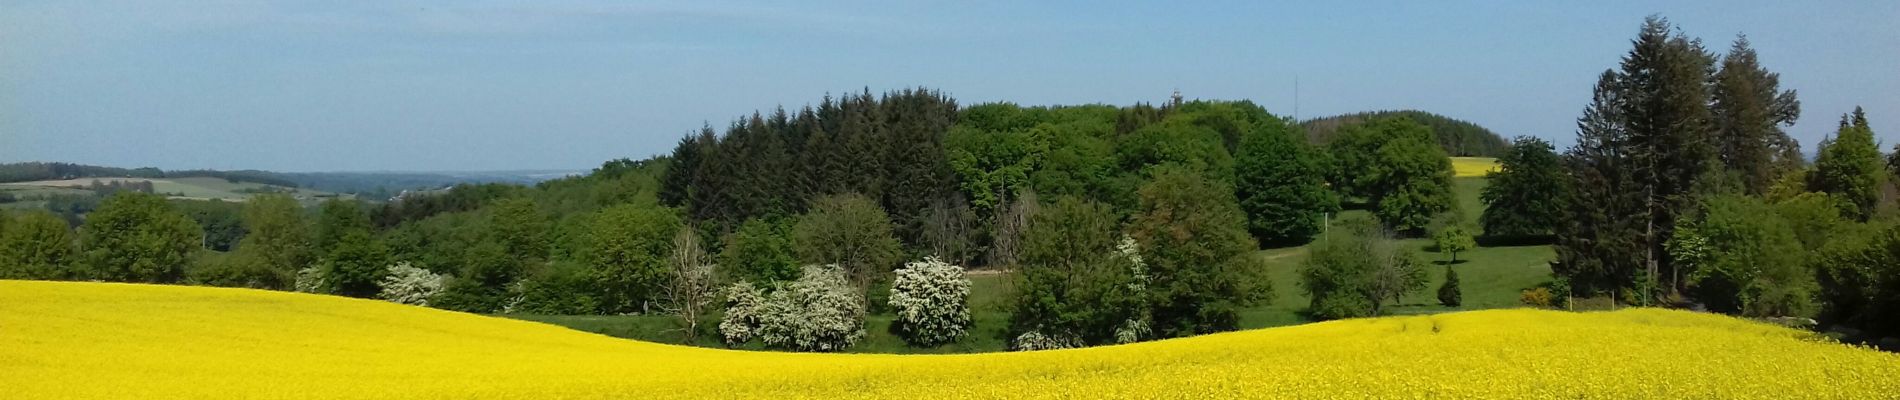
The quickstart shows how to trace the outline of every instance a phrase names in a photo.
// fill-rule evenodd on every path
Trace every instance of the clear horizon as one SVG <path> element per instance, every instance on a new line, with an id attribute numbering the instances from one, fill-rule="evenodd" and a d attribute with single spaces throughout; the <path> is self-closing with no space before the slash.
<path id="1" fill-rule="evenodd" d="M 82 4 L 29 1 L 0 7 L 0 138 L 0 162 L 54 161 L 126 167 L 295 171 L 429 171 L 583 170 L 615 158 L 643 158 L 669 151 L 680 137 L 707 123 L 719 129 L 741 114 L 816 103 L 824 94 L 924 86 L 942 90 L 965 105 L 1004 100 L 1025 105 L 1160 102 L 1178 88 L 1187 99 L 1252 100 L 1278 115 L 1294 114 L 1294 80 L 1299 79 L 1299 118 L 1388 109 L 1418 109 L 1478 123 L 1505 136 L 1533 135 L 1567 146 L 1597 73 L 1616 66 L 1646 15 L 1660 14 L 1720 55 L 1740 32 L 1747 34 L 1768 70 L 1781 74 L 1782 89 L 1798 90 L 1804 113 L 1789 132 L 1809 154 L 1842 114 L 1864 105 L 1886 151 L 1900 136 L 1900 26 L 1900 2 L 1556 3 L 1477 2 L 1305 4 L 972 3 L 940 8 L 876 3 L 824 2 L 788 7 L 755 4 L 564 2 L 524 5 L 423 2 L 347 4 L 157 2 Z"/>

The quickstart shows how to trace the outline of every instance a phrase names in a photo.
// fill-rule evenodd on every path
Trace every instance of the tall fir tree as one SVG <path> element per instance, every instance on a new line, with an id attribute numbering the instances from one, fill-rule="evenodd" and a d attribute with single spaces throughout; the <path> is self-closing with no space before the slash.
<path id="1" fill-rule="evenodd" d="M 1623 58 L 1619 70 L 1608 72 L 1600 79 L 1595 99 L 1580 122 L 1578 149 L 1573 149 L 1573 171 L 1579 191 L 1570 229 L 1559 232 L 1559 264 L 1552 266 L 1561 274 L 1583 272 L 1571 281 L 1587 290 L 1610 289 L 1636 304 L 1648 304 L 1664 282 L 1672 289 L 1680 289 L 1681 279 L 1663 249 L 1682 211 L 1692 209 L 1697 199 L 1698 181 L 1719 165 L 1709 86 L 1714 59 L 1696 39 L 1688 38 L 1673 28 L 1665 18 L 1652 16 L 1646 20 L 1630 52 Z M 1640 207 L 1624 211 L 1624 192 L 1640 195 Z M 1622 231 L 1620 222 L 1598 220 L 1605 217 L 1636 220 L 1635 232 Z M 1631 253 L 1615 242 L 1633 234 L 1640 245 Z M 1636 260 L 1637 270 L 1627 270 L 1625 260 Z M 1617 209 L 1608 215 L 1590 215 Z"/>
<path id="2" fill-rule="evenodd" d="M 1761 67 L 1757 54 L 1745 36 L 1738 36 L 1728 54 L 1722 59 L 1721 68 L 1714 76 L 1712 103 L 1720 158 L 1727 170 L 1738 178 L 1747 193 L 1758 195 L 1766 192 L 1775 179 L 1800 163 L 1798 144 L 1782 130 L 1780 126 L 1791 126 L 1800 116 L 1800 104 L 1793 90 L 1783 91 L 1779 90 L 1779 75 Z M 1798 158 L 1786 160 L 1791 155 Z"/>

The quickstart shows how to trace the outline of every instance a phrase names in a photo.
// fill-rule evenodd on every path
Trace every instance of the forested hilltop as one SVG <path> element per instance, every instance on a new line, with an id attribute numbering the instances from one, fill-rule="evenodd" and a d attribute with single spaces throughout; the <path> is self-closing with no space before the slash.
<path id="1" fill-rule="evenodd" d="M 1577 144 L 1561 152 L 1542 139 L 1524 136 L 1504 145 L 1475 125 L 1414 112 L 1372 113 L 1300 124 L 1248 101 L 1175 100 L 1160 104 L 1053 106 L 960 103 L 944 92 L 922 88 L 825 96 L 806 106 L 757 112 L 685 136 L 664 156 L 608 161 L 590 173 L 526 185 L 489 183 L 405 196 L 383 204 L 331 198 L 312 213 L 287 196 L 266 193 L 243 203 L 241 223 L 208 249 L 207 230 L 177 205 L 138 190 L 111 194 L 77 229 L 43 211 L 0 219 L 0 278 L 95 280 L 241 286 L 376 298 L 475 313 L 653 316 L 685 343 L 811 351 L 851 351 L 868 337 L 896 336 L 904 348 L 931 349 L 988 339 L 978 350 L 1064 348 L 1140 341 L 1236 330 L 1274 305 L 1292 322 L 1382 315 L 1430 301 L 1433 312 L 1464 307 L 1612 308 L 1630 305 L 1676 307 L 1850 328 L 1852 337 L 1900 334 L 1891 315 L 1900 305 L 1900 208 L 1893 183 L 1900 156 L 1883 157 L 1862 109 L 1847 114 L 1811 164 L 1783 130 L 1801 113 L 1795 91 L 1782 89 L 1744 38 L 1719 56 L 1658 17 L 1645 21 L 1628 54 L 1603 73 L 1578 121 Z M 1455 176 L 1450 153 L 1497 154 L 1499 170 L 1486 176 Z M 1509 262 L 1471 259 L 1509 251 Z M 1535 281 L 1491 281 L 1530 274 Z"/>
<path id="2" fill-rule="evenodd" d="M 1354 113 L 1313 119 L 1301 122 L 1301 126 L 1306 129 L 1308 141 L 1320 144 L 1329 143 L 1341 128 L 1387 117 L 1404 117 L 1432 128 L 1439 145 L 1448 153 L 1454 156 L 1500 157 L 1509 147 L 1508 141 L 1496 133 L 1477 124 L 1424 111 L 1404 110 L 1399 111 L 1382 111 Z"/>

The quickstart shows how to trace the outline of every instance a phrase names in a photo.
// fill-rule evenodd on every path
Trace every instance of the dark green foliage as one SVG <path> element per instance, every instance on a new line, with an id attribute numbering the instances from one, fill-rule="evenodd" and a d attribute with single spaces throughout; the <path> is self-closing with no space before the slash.
<path id="1" fill-rule="evenodd" d="M 171 283 L 183 280 L 186 267 L 190 264 L 193 252 L 201 248 L 202 232 L 189 218 L 175 209 L 163 198 L 157 195 L 133 192 L 120 192 L 105 199 L 98 209 L 89 214 L 80 230 L 80 241 L 84 254 L 85 272 L 74 278 L 123 282 Z"/>
<path id="2" fill-rule="evenodd" d="M 788 225 L 756 219 L 743 223 L 739 229 L 727 238 L 727 242 L 719 256 L 719 264 L 728 282 L 747 281 L 757 287 L 768 288 L 779 282 L 789 282 L 797 279 L 801 270 L 793 251 Z"/>
<path id="3" fill-rule="evenodd" d="M 924 226 L 923 211 L 933 203 L 949 195 L 957 181 L 946 159 L 944 148 L 944 138 L 958 115 L 955 101 L 940 92 L 921 88 L 889 93 L 882 100 L 886 138 L 889 148 L 883 153 L 886 176 L 884 180 L 883 203 L 894 224 L 895 232 L 906 244 L 920 245 Z"/>
<path id="4" fill-rule="evenodd" d="M 1325 216 L 1339 210 L 1338 198 L 1325 186 L 1326 166 L 1322 155 L 1294 136 L 1290 126 L 1276 118 L 1256 125 L 1241 139 L 1236 156 L 1236 187 L 1240 207 L 1247 214 L 1249 231 L 1259 242 L 1277 244 L 1303 244 L 1319 232 Z"/>
<path id="5" fill-rule="evenodd" d="M 1147 300 L 1142 293 L 1131 288 L 1131 283 L 1137 283 L 1136 266 L 1132 261 L 1117 254 L 1117 217 L 1107 205 L 1065 195 L 1035 214 L 1023 234 L 1021 255 L 1010 319 L 1010 337 L 1030 332 L 1076 338 L 1090 344 L 1114 343 L 1117 327 L 1147 318 L 1140 311 Z"/>
<path id="6" fill-rule="evenodd" d="M 245 205 L 214 199 L 207 201 L 185 200 L 172 201 L 174 207 L 176 207 L 197 223 L 204 231 L 203 245 L 206 249 L 223 252 L 231 251 L 247 232 L 240 220 L 240 211 Z"/>
<path id="7" fill-rule="evenodd" d="M 1150 279 L 1148 299 L 1155 334 L 1161 337 L 1176 337 L 1238 329 L 1240 308 L 1252 306 L 1267 300 L 1272 288 L 1262 275 L 1264 267 L 1248 255 L 1256 249 L 1255 241 L 1246 230 L 1246 218 L 1237 205 L 1232 189 L 1190 168 L 1163 167 L 1155 171 L 1154 178 L 1139 189 L 1140 207 L 1130 222 L 1129 234 L 1140 246 Z"/>
<path id="8" fill-rule="evenodd" d="M 891 220 L 877 203 L 861 195 L 847 194 L 821 197 L 813 201 L 809 211 L 797 219 L 792 229 L 792 242 L 800 260 L 807 264 L 839 265 L 858 289 L 869 291 L 879 283 L 887 280 L 887 275 L 896 268 L 902 255 L 900 245 L 893 233 Z"/>
<path id="9" fill-rule="evenodd" d="M 1798 144 L 1779 128 L 1785 125 L 1791 127 L 1800 116 L 1800 105 L 1794 90 L 1780 91 L 1778 74 L 1770 72 L 1760 65 L 1756 51 L 1751 48 L 1746 37 L 1738 36 L 1728 54 L 1722 59 L 1720 71 L 1714 75 L 1712 99 L 1720 157 L 1727 170 L 1739 177 L 1747 194 L 1764 194 L 1776 177 L 1803 165 Z"/>
<path id="10" fill-rule="evenodd" d="M 1449 307 L 1458 307 L 1462 305 L 1462 294 L 1458 277 L 1453 266 L 1447 264 L 1446 269 L 1445 279 L 1437 291 L 1437 297 L 1441 305 Z"/>
<path id="11" fill-rule="evenodd" d="M 1524 136 L 1516 139 L 1509 150 L 1499 158 L 1500 170 L 1489 175 L 1488 182 L 1480 196 L 1485 206 L 1480 218 L 1484 235 L 1496 237 L 1517 237 L 1550 235 L 1559 224 L 1570 197 L 1568 182 L 1561 160 L 1548 142 L 1536 137 Z"/>
<path id="12" fill-rule="evenodd" d="M 331 245 L 323 258 L 325 291 L 331 293 L 345 296 L 367 298 L 373 297 L 381 291 L 380 282 L 387 274 L 387 268 L 391 261 L 387 247 L 371 235 L 367 229 L 352 229 L 344 231 Z"/>
<path id="13" fill-rule="evenodd" d="M 1199 171 L 1205 176 L 1222 181 L 1230 181 L 1233 173 L 1233 159 L 1226 150 L 1219 132 L 1209 128 L 1195 125 L 1183 119 L 1169 119 L 1159 123 L 1147 125 L 1122 138 L 1117 145 L 1117 159 L 1122 170 L 1147 176 L 1154 167 L 1171 164 Z"/>
<path id="14" fill-rule="evenodd" d="M 296 273 L 301 269 L 309 267 L 317 258 L 311 243 L 311 229 L 306 220 L 303 209 L 294 198 L 280 194 L 267 194 L 253 197 L 246 202 L 242 211 L 242 224 L 248 232 L 239 242 L 235 252 L 239 254 L 227 262 L 238 264 L 248 263 L 253 265 L 241 269 L 258 278 L 254 283 L 264 288 L 283 289 L 291 287 Z"/>
<path id="15" fill-rule="evenodd" d="M 599 289 L 594 286 L 594 280 L 587 266 L 575 263 L 557 262 L 519 281 L 519 290 L 513 294 L 519 298 L 507 312 L 548 315 L 576 315 L 600 313 L 600 303 L 597 297 Z"/>
<path id="16" fill-rule="evenodd" d="M 1864 221 L 1872 217 L 1880 195 L 1879 188 L 1887 174 L 1881 164 L 1881 156 L 1872 132 L 1861 109 L 1857 107 L 1852 115 L 1843 115 L 1839 129 L 1834 137 L 1821 143 L 1814 171 L 1810 176 L 1809 189 L 1830 194 L 1844 201 L 1843 215 Z"/>
<path id="17" fill-rule="evenodd" d="M 1892 317 L 1900 312 L 1900 227 L 1888 224 L 1856 224 L 1844 230 L 1820 252 L 1813 264 L 1817 270 L 1822 309 L 1819 318 L 1823 323 L 1855 326 L 1881 336 L 1900 334 L 1900 320 Z"/>
<path id="18" fill-rule="evenodd" d="M 675 233 L 682 225 L 678 216 L 672 209 L 631 205 L 608 207 L 595 213 L 586 234 L 586 247 L 579 252 L 580 259 L 590 266 L 601 291 L 599 298 L 603 313 L 646 312 L 658 299 L 658 290 L 666 276 L 668 254 L 671 250 L 671 241 Z"/>
<path id="19" fill-rule="evenodd" d="M 66 222 L 57 216 L 44 211 L 34 211 L 17 215 L 0 214 L 0 248 L 0 279 L 27 279 L 54 280 L 74 278 L 74 265 L 79 260 L 74 238 Z"/>
<path id="20" fill-rule="evenodd" d="M 1335 181 L 1346 195 L 1365 198 L 1380 221 L 1387 226 L 1404 233 L 1415 233 L 1426 227 L 1434 216 L 1453 208 L 1450 188 L 1452 171 L 1449 159 L 1442 150 L 1432 145 L 1430 128 L 1404 118 L 1382 118 L 1346 128 L 1330 146 L 1337 168 Z"/>
<path id="21" fill-rule="evenodd" d="M 497 183 L 467 184 L 457 185 L 445 191 L 425 191 L 413 192 L 377 207 L 372 218 L 375 225 L 380 228 L 390 228 L 404 223 L 417 221 L 441 214 L 470 211 L 481 207 L 496 199 L 517 195 L 524 190 L 521 186 Z"/>
<path id="22" fill-rule="evenodd" d="M 294 281 L 294 276 L 288 276 L 267 268 L 263 263 L 257 261 L 254 255 L 239 252 L 227 253 L 212 251 L 204 251 L 199 253 L 187 272 L 186 283 L 197 285 L 266 289 L 278 289 L 288 287 Z"/>
<path id="23" fill-rule="evenodd" d="M 1472 123 L 1422 111 L 1407 110 L 1366 112 L 1314 119 L 1300 123 L 1305 129 L 1309 142 L 1317 144 L 1328 144 L 1335 140 L 1349 127 L 1384 118 L 1406 118 L 1427 126 L 1435 136 L 1434 140 L 1444 152 L 1456 156 L 1501 157 L 1509 146 L 1501 136 L 1485 128 Z"/>
<path id="24" fill-rule="evenodd" d="M 1413 253 L 1391 238 L 1378 224 L 1366 219 L 1352 218 L 1340 220 L 1334 233 L 1314 244 L 1306 261 L 1301 265 L 1299 285 L 1311 298 L 1308 311 L 1312 317 L 1320 319 L 1339 319 L 1380 315 L 1385 302 L 1422 289 L 1427 285 L 1423 265 Z"/>
<path id="25" fill-rule="evenodd" d="M 1714 59 L 1694 40 L 1675 32 L 1665 19 L 1649 17 L 1618 70 L 1606 71 L 1599 79 L 1591 104 L 1579 120 L 1578 143 L 1568 155 L 1575 196 L 1557 236 L 1558 261 L 1553 263 L 1553 272 L 1567 279 L 1580 295 L 1610 290 L 1625 300 L 1647 305 L 1663 287 L 1680 288 L 1682 283 L 1663 249 L 1682 211 L 1694 209 L 1699 182 L 1718 166 L 1709 85 Z"/>

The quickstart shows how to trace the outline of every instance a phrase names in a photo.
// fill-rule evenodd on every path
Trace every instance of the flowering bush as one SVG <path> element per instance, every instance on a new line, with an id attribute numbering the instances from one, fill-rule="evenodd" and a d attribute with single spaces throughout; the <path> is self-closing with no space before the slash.
<path id="1" fill-rule="evenodd" d="M 317 267 L 306 267 L 297 272 L 293 285 L 293 289 L 298 292 L 309 293 L 322 293 L 324 288 L 326 275 L 324 269 Z"/>
<path id="2" fill-rule="evenodd" d="M 927 257 L 922 261 L 909 263 L 897 270 L 891 290 L 889 303 L 897 318 L 894 322 L 897 333 L 914 346 L 930 347 L 953 342 L 964 335 L 971 322 L 967 301 L 971 283 L 961 267 L 949 264 L 935 257 Z"/>
<path id="3" fill-rule="evenodd" d="M 1075 348 L 1084 347 L 1081 339 L 1072 335 L 1060 334 L 1045 334 L 1038 330 L 1034 330 L 1021 334 L 1012 341 L 1011 348 L 1017 351 L 1030 351 Z"/>
<path id="4" fill-rule="evenodd" d="M 728 346 L 737 346 L 750 340 L 757 334 L 760 323 L 758 316 L 764 302 L 762 291 L 746 281 L 740 281 L 726 288 L 726 311 L 717 328 Z"/>
<path id="5" fill-rule="evenodd" d="M 865 336 L 864 323 L 865 305 L 859 291 L 849 283 L 841 269 L 834 265 L 805 267 L 802 277 L 788 286 L 780 288 L 767 296 L 757 316 L 759 324 L 757 336 L 766 346 L 803 351 L 838 351 L 853 345 Z"/>
<path id="6" fill-rule="evenodd" d="M 382 289 L 378 297 L 384 300 L 410 305 L 427 306 L 430 299 L 442 290 L 446 281 L 445 277 L 422 268 L 416 267 L 407 262 L 400 262 L 388 267 L 388 275 L 379 282 Z"/>
<path id="7" fill-rule="evenodd" d="M 728 288 L 726 313 L 718 327 L 728 346 L 736 346 L 756 338 L 768 347 L 804 351 L 837 351 L 850 347 L 865 336 L 863 326 L 865 310 L 863 299 L 857 289 L 848 282 L 840 268 L 835 265 L 806 266 L 801 277 L 787 286 L 783 286 L 764 294 L 747 282 L 736 283 Z"/>

